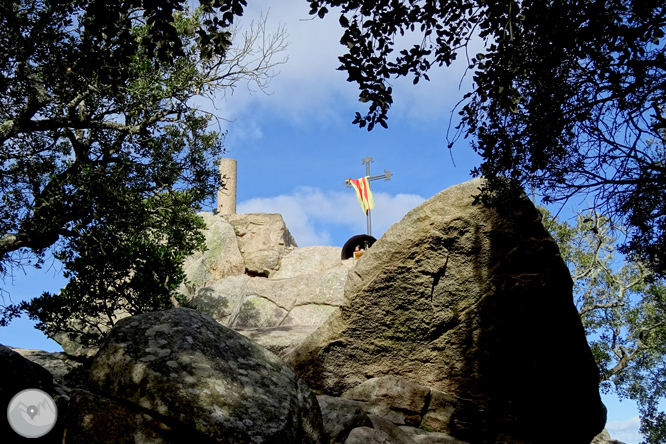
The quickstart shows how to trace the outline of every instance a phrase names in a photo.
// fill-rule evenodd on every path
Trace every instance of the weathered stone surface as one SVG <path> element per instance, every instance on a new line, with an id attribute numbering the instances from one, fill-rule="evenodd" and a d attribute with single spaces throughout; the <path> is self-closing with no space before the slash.
<path id="1" fill-rule="evenodd" d="M 397 376 L 385 376 L 371 379 L 343 393 L 342 398 L 363 402 L 363 407 L 368 413 L 386 418 L 395 424 L 418 426 L 421 422 L 421 415 L 425 407 L 430 389 Z"/>
<path id="2" fill-rule="evenodd" d="M 206 242 L 207 250 L 203 252 L 197 252 L 185 259 L 184 270 L 187 278 L 190 282 L 188 291 L 184 294 L 192 294 L 198 289 L 209 285 L 225 277 L 243 274 L 245 270 L 245 264 L 241 254 L 234 229 L 223 217 L 206 212 L 202 212 L 198 214 L 203 218 L 207 227 L 204 231 Z"/>
<path id="3" fill-rule="evenodd" d="M 81 363 L 72 360 L 64 353 L 52 353 L 41 350 L 29 349 L 11 348 L 11 349 L 30 361 L 39 365 L 49 371 L 57 383 L 62 384 L 65 382 L 65 376 L 72 370 L 81 366 Z"/>
<path id="4" fill-rule="evenodd" d="M 121 404 L 105 397 L 80 390 L 75 390 L 71 397 L 68 414 L 62 419 L 64 430 L 63 444 L 130 444 L 139 443 L 162 444 L 186 444 L 192 442 L 196 432 L 192 430 L 175 430 L 137 408 Z M 200 440 L 203 436 L 197 436 Z"/>
<path id="5" fill-rule="evenodd" d="M 592 440 L 591 444 L 624 444 L 623 442 L 616 440 L 612 439 L 608 431 L 604 428 L 601 433 L 600 433 Z"/>
<path id="6" fill-rule="evenodd" d="M 323 437 L 323 443 L 340 444 L 344 443 L 352 429 L 359 427 L 371 427 L 372 423 L 368 416 L 357 402 L 350 400 L 323 395 L 317 396 L 317 398 L 322 415 L 324 432 Z"/>
<path id="7" fill-rule="evenodd" d="M 233 214 L 222 217 L 206 213 L 202 213 L 209 227 L 207 233 L 208 251 L 194 256 L 187 261 L 187 275 L 191 282 L 187 288 L 180 288 L 196 309 L 212 317 L 223 325 L 236 329 L 305 325 L 321 325 L 342 302 L 346 280 L 354 261 L 341 261 L 339 247 L 313 247 L 297 248 L 280 215 L 276 214 Z M 244 262 L 241 268 L 226 265 L 226 256 L 234 256 L 222 248 L 221 244 L 238 246 L 238 260 L 231 260 L 235 264 Z M 230 270 L 237 275 L 220 278 L 211 271 L 216 264 L 218 269 Z M 235 238 L 234 242 L 229 241 L 229 235 Z M 224 231 L 224 235 L 212 235 Z"/>
<path id="8" fill-rule="evenodd" d="M 406 443 L 394 440 L 387 434 L 383 431 L 368 427 L 359 427 L 352 430 L 344 444 L 414 444 L 412 443 Z"/>
<path id="9" fill-rule="evenodd" d="M 72 356 L 92 357 L 98 351 L 97 347 L 89 347 L 83 346 L 77 335 L 72 335 L 68 333 L 54 333 L 53 338 L 62 348 L 64 352 Z"/>
<path id="10" fill-rule="evenodd" d="M 246 290 L 245 309 L 245 316 L 237 318 L 231 326 L 237 328 L 268 326 L 299 325 L 321 325 L 342 302 L 344 294 L 344 287 L 349 271 L 343 267 L 338 267 L 322 274 L 299 275 L 288 279 L 267 279 L 257 278 L 250 281 Z"/>
<path id="11" fill-rule="evenodd" d="M 475 443 L 494 442 L 498 436 L 511 436 L 527 442 L 558 442 L 561 435 L 572 443 L 588 444 L 602 429 L 606 418 L 598 391 L 598 372 L 572 299 L 571 280 L 556 245 L 541 224 L 539 213 L 524 194 L 505 197 L 501 206 L 493 208 L 477 197 L 485 181 L 477 179 L 445 190 L 408 213 L 402 221 L 392 226 L 352 268 L 345 289 L 345 303 L 315 332 L 285 358 L 316 392 L 337 395 L 373 377 L 397 375 L 457 397 L 456 411 L 452 419 L 452 436 Z M 552 423 L 564 426 L 557 437 L 543 438 L 543 431 L 552 428 Z"/>
<path id="12" fill-rule="evenodd" d="M 286 254 L 282 259 L 280 263 L 280 267 L 272 277 L 275 279 L 284 279 L 306 274 L 322 273 L 336 267 L 346 265 L 350 267 L 354 261 L 341 261 L 341 248 L 329 246 L 305 246 L 307 247 L 298 248 Z"/>
<path id="13" fill-rule="evenodd" d="M 418 444 L 468 444 L 468 443 L 457 439 L 445 433 L 439 432 L 428 432 L 424 430 L 413 427 L 405 426 L 399 426 L 399 429 L 407 433 L 414 442 Z"/>
<path id="14" fill-rule="evenodd" d="M 200 312 L 211 317 L 223 325 L 230 326 L 241 315 L 240 311 L 246 296 L 248 282 L 254 278 L 244 275 L 231 276 L 211 284 L 198 289 L 195 296 L 191 297 L 189 302 Z"/>
<path id="15" fill-rule="evenodd" d="M 323 304 L 315 302 L 316 303 L 299 305 L 292 308 L 282 321 L 280 325 L 286 326 L 293 325 L 314 325 L 319 326 L 325 322 L 335 310 L 338 306 L 331 304 Z"/>
<path id="16" fill-rule="evenodd" d="M 238 308 L 237 315 L 230 327 L 235 328 L 252 328 L 266 326 L 280 326 L 283 319 L 287 317 L 288 311 L 270 299 L 251 294 L 245 297 L 242 303 Z"/>
<path id="17" fill-rule="evenodd" d="M 451 432 L 451 420 L 455 407 L 456 397 L 436 390 L 431 390 L 429 394 L 427 409 L 421 421 L 421 427 L 431 431 L 449 433 Z"/>
<path id="18" fill-rule="evenodd" d="M 415 444 L 415 442 L 410 435 L 405 432 L 397 427 L 392 421 L 383 417 L 372 414 L 368 416 L 372 423 L 374 429 L 379 430 L 387 434 L 394 441 L 406 444 Z"/>
<path id="19" fill-rule="evenodd" d="M 269 276 L 279 268 L 280 260 L 289 252 L 298 246 L 287 228 L 281 215 L 268 213 L 251 213 L 249 214 L 233 214 L 223 215 L 224 219 L 231 224 L 236 234 L 239 250 L 244 260 L 246 272 L 254 274 Z"/>
<path id="20" fill-rule="evenodd" d="M 260 277 L 250 277 L 245 275 L 228 277 L 198 290 L 195 296 L 191 298 L 191 302 L 198 310 L 212 317 L 224 325 L 236 329 L 298 325 L 321 325 L 342 302 L 344 295 L 344 288 L 350 265 L 342 264 L 324 272 L 302 275 L 296 275 L 290 278 L 280 279 Z"/>
<path id="21" fill-rule="evenodd" d="M 318 327 L 315 326 L 300 325 L 296 326 L 269 327 L 249 329 L 242 329 L 234 330 L 257 343 L 268 350 L 279 356 L 298 345 Z"/>
<path id="22" fill-rule="evenodd" d="M 80 320 L 76 319 L 70 320 L 66 328 L 66 332 L 62 331 L 53 333 L 52 337 L 62 348 L 65 353 L 72 356 L 86 358 L 91 358 L 96 354 L 99 348 L 95 345 L 84 345 L 84 341 L 80 340 L 83 334 L 99 334 L 100 331 L 106 333 L 110 330 L 107 326 L 108 319 L 104 316 L 88 317 L 84 325 Z M 114 323 L 130 315 L 126 310 L 122 309 L 109 314 L 114 320 Z"/>
<path id="23" fill-rule="evenodd" d="M 90 387 L 97 393 L 130 403 L 154 413 L 171 426 L 175 423 L 184 428 L 195 430 L 221 443 L 266 443 L 270 442 L 317 443 L 321 440 L 321 417 L 316 398 L 305 384 L 276 356 L 239 334 L 219 324 L 209 317 L 184 307 L 158 312 L 147 313 L 124 319 L 115 326 L 94 360 L 90 375 Z"/>

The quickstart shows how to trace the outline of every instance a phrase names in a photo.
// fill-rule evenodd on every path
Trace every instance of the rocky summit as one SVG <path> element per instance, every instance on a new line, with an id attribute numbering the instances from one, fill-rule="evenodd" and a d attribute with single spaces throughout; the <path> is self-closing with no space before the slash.
<path id="1" fill-rule="evenodd" d="M 185 271 L 189 282 L 182 290 L 198 311 L 209 315 L 224 325 L 239 330 L 269 327 L 320 326 L 341 303 L 348 272 L 354 262 L 341 260 L 339 247 L 313 246 L 298 248 L 279 214 L 241 214 L 218 216 L 207 213 L 201 213 L 207 225 L 205 233 L 209 250 L 187 259 Z"/>
<path id="2" fill-rule="evenodd" d="M 599 397 L 598 374 L 572 299 L 571 279 L 554 242 L 542 227 L 539 214 L 524 193 L 509 186 L 484 194 L 485 181 L 477 179 L 449 188 L 423 203 L 391 228 L 359 259 L 340 260 L 340 247 L 297 247 L 280 215 L 206 215 L 208 250 L 186 260 L 189 287 L 182 287 L 195 309 L 177 308 L 120 319 L 110 333 L 88 370 L 68 355 L 19 350 L 21 354 L 0 346 L 0 373 L 12 376 L 0 382 L 0 394 L 7 399 L 21 387 L 40 387 L 54 395 L 61 416 L 45 442 L 82 443 L 211 443 L 274 444 L 307 443 L 336 444 L 495 444 L 614 443 L 603 429 L 606 411 Z"/>
<path id="3" fill-rule="evenodd" d="M 588 444 L 603 428 L 606 414 L 598 392 L 599 375 L 573 302 L 571 280 L 557 246 L 541 224 L 540 214 L 524 194 L 506 189 L 486 200 L 480 193 L 485 181 L 478 179 L 445 190 L 409 212 L 400 222 L 392 226 L 350 270 L 342 306 L 316 331 L 284 358 L 316 392 L 338 396 L 374 378 L 392 374 L 456 397 L 451 426 L 452 434 L 471 442 L 562 442 Z M 543 436 L 552 423 L 561 424 L 561 435 Z"/>

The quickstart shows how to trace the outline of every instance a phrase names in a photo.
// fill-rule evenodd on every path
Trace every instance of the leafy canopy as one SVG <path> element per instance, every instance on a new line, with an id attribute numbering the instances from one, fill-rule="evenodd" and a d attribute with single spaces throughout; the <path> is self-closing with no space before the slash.
<path id="1" fill-rule="evenodd" d="M 666 281 L 651 279 L 650 273 L 642 263 L 629 260 L 624 263 L 614 247 L 622 233 L 614 228 L 609 218 L 593 212 L 578 215 L 574 226 L 556 219 L 545 209 L 541 209 L 544 214 L 544 225 L 558 243 L 561 253 L 571 272 L 575 302 L 587 334 L 589 343 L 601 372 L 601 389 L 606 392 L 613 391 L 623 398 L 629 398 L 637 402 L 641 417 L 641 429 L 649 444 L 661 443 L 666 435 L 666 414 L 660 410 L 660 402 L 666 401 Z"/>
<path id="2" fill-rule="evenodd" d="M 311 12 L 325 18 L 333 7 L 340 8 L 339 20 L 343 33 L 340 41 L 344 48 L 340 67 L 360 89 L 359 100 L 369 105 L 366 115 L 356 114 L 355 123 L 362 127 L 387 126 L 387 115 L 393 101 L 392 78 L 404 76 L 413 78 L 414 84 L 427 77 L 433 66 L 448 66 L 461 54 L 466 55 L 474 84 L 460 104 L 458 133 L 452 134 L 450 148 L 458 137 L 471 137 L 473 148 L 483 157 L 483 163 L 473 171 L 491 178 L 500 174 L 540 188 L 548 200 L 565 200 L 575 195 L 590 193 L 594 207 L 631 231 L 625 251 L 637 255 L 658 274 L 666 274 L 666 152 L 664 148 L 666 80 L 666 5 L 660 0 L 371 0 L 310 0 Z M 477 54 L 468 54 L 472 43 L 481 47 Z"/>
<path id="3" fill-rule="evenodd" d="M 45 294 L 28 302 L 2 306 L 0 325 L 26 310 L 51 337 L 58 332 L 84 334 L 84 339 L 99 340 L 101 332 L 114 323 L 118 316 L 163 308 L 177 303 L 175 290 L 183 279 L 182 260 L 196 248 L 203 248 L 202 220 L 193 214 L 200 204 L 214 196 L 221 182 L 214 163 L 223 151 L 223 135 L 209 129 L 216 116 L 197 107 L 193 98 L 209 98 L 244 79 L 263 86 L 272 75 L 273 56 L 285 48 L 284 29 L 268 37 L 262 23 L 252 29 L 238 47 L 232 46 L 231 24 L 247 3 L 243 0 L 200 0 L 200 8 L 190 13 L 184 0 L 140 1 L 22 0 L 0 4 L 0 201 L 0 273 L 5 281 L 27 264 L 40 266 L 48 248 L 62 263 L 70 284 L 57 295 Z"/>

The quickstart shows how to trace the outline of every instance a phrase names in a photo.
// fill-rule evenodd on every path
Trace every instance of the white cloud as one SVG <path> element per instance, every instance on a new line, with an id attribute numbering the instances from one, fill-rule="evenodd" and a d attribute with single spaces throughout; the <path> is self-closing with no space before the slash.
<path id="1" fill-rule="evenodd" d="M 638 444 L 643 440 L 642 436 L 639 432 L 640 424 L 640 418 L 636 416 L 632 418 L 624 421 L 614 421 L 606 423 L 606 428 L 612 439 L 621 441 L 627 444 Z"/>
<path id="2" fill-rule="evenodd" d="M 299 246 L 318 245 L 334 245 L 341 246 L 349 237 L 366 232 L 366 220 L 355 194 L 351 189 L 346 192 L 325 190 L 312 187 L 298 187 L 292 193 L 266 198 L 255 198 L 239 203 L 237 213 L 252 213 L 257 212 L 280 213 Z M 376 207 L 371 213 L 372 221 L 372 235 L 378 238 L 393 224 L 399 221 L 406 213 L 425 200 L 421 196 L 410 194 L 391 195 L 387 193 L 379 192 L 373 194 Z"/>
<path id="3" fill-rule="evenodd" d="M 343 119 L 334 109 L 334 104 L 339 106 L 340 100 L 354 104 L 356 100 L 355 86 L 346 83 L 344 74 L 336 70 L 339 63 L 337 58 L 342 52 L 338 42 L 342 31 L 333 16 L 326 20 L 312 19 L 307 2 L 300 0 L 284 0 L 278 3 L 267 0 L 251 1 L 240 22 L 242 28 L 247 28 L 252 20 L 257 20 L 262 13 L 268 16 L 267 28 L 274 31 L 280 23 L 285 25 L 290 43 L 286 53 L 288 61 L 276 69 L 280 73 L 271 80 L 269 87 L 270 96 L 260 93 L 250 94 L 239 89 L 225 104 L 225 111 L 231 114 L 230 118 L 235 119 L 251 109 L 252 115 L 260 111 L 287 118 L 297 124 L 302 124 L 314 117 L 323 122 Z M 348 116 L 344 116 L 344 121 L 350 120 Z"/>
<path id="4" fill-rule="evenodd" d="M 240 89 L 222 105 L 227 118 L 238 121 L 255 118 L 261 114 L 284 119 L 295 125 L 312 125 L 313 120 L 321 124 L 349 124 L 355 111 L 364 112 L 367 106 L 359 102 L 357 85 L 346 82 L 346 73 L 336 70 L 340 63 L 337 58 L 345 52 L 339 41 L 343 31 L 338 22 L 338 10 L 334 9 L 324 20 L 309 15 L 309 5 L 304 0 L 282 0 L 278 3 L 270 0 L 258 0 L 250 3 L 241 21 L 241 27 L 249 27 L 250 22 L 267 13 L 268 17 L 267 29 L 276 29 L 279 24 L 284 24 L 289 35 L 289 46 L 286 52 L 289 59 L 287 63 L 278 67 L 279 73 L 269 84 L 270 96 L 259 93 L 251 94 Z M 451 67 L 434 67 L 429 74 L 430 82 L 424 80 L 417 85 L 412 85 L 412 79 L 401 78 L 391 80 L 394 90 L 394 105 L 389 118 L 405 120 L 418 127 L 424 123 L 440 122 L 449 118 L 452 109 L 469 87 L 469 78 L 464 82 L 463 91 L 459 91 L 459 84 L 467 65 L 465 53 L 461 53 L 458 61 Z M 400 43 L 410 44 L 409 38 Z M 479 46 L 476 41 L 470 46 Z"/>

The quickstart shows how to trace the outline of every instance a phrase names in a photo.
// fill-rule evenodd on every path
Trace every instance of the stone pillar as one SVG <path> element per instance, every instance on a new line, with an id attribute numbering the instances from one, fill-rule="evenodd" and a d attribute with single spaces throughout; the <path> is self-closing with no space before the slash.
<path id="1" fill-rule="evenodd" d="M 222 186 L 218 192 L 217 203 L 217 212 L 222 215 L 229 214 L 236 214 L 236 208 L 237 176 L 237 161 L 229 158 L 220 159 L 219 170 L 222 182 Z"/>

